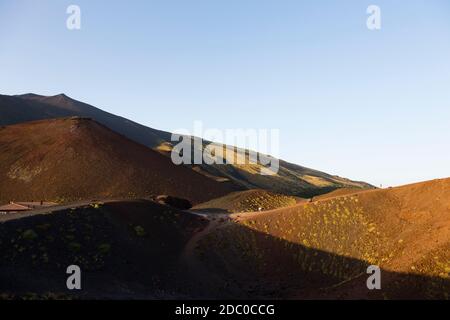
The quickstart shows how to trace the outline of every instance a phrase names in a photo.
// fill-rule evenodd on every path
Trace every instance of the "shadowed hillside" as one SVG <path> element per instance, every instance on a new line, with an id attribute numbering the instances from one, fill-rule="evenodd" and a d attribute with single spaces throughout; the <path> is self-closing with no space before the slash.
<path id="1" fill-rule="evenodd" d="M 26 297 L 31 298 L 90 298 L 127 299 L 182 298 L 187 293 L 183 291 L 184 275 L 178 263 L 180 254 L 184 246 L 191 236 L 208 223 L 204 218 L 186 214 L 178 210 L 149 201 L 135 200 L 137 201 L 115 201 L 75 207 L 70 209 L 62 209 L 46 214 L 0 217 L 0 298 Z M 78 265 L 82 270 L 83 292 L 69 292 L 66 287 L 66 268 L 73 264 Z"/>
<path id="2" fill-rule="evenodd" d="M 44 298 L 151 299 L 195 298 L 262 299 L 266 298 L 283 299 L 337 298 L 344 299 L 391 299 L 448 298 L 450 283 L 448 278 L 428 272 L 394 271 L 387 267 L 382 268 L 382 291 L 369 291 L 366 286 L 368 260 L 354 258 L 347 253 L 338 254 L 261 231 L 240 221 L 210 220 L 149 201 L 112 201 L 57 209 L 49 214 L 26 214 L 0 217 L 0 298 Z M 83 290 L 79 292 L 68 291 L 65 286 L 67 265 L 76 264 L 81 267 Z M 361 247 L 360 252 L 371 250 L 366 247 Z M 440 260 L 446 255 L 438 255 Z"/>
<path id="3" fill-rule="evenodd" d="M 197 254 L 209 272 L 222 275 L 228 279 L 234 279 L 239 288 L 246 287 L 249 296 L 256 295 L 262 297 L 280 295 L 284 298 L 439 298 L 449 299 L 450 250 L 450 179 L 433 181 L 391 189 L 368 191 L 275 210 L 269 212 L 241 214 L 236 217 L 236 223 L 227 224 L 217 228 L 198 241 Z M 369 265 L 379 265 L 385 271 L 383 290 L 378 292 L 367 292 L 365 268 Z"/>
<path id="4" fill-rule="evenodd" d="M 197 203 L 221 196 L 237 189 L 229 183 L 220 183 L 212 180 L 183 166 L 176 166 L 166 157 L 144 146 L 134 142 L 89 119 L 71 118 L 55 120 L 44 120 L 0 128 L 0 202 L 41 200 L 65 202 L 84 199 L 107 198 L 124 198 L 147 197 L 152 195 L 165 194 L 187 199 L 193 203 Z"/>
<path id="5" fill-rule="evenodd" d="M 119 116 L 114 115 L 92 106 L 75 100 L 63 94 L 48 97 L 34 94 L 27 94 L 19 96 L 10 96 L 0 95 L 0 125 L 9 125 L 23 122 L 56 118 L 75 116 L 91 118 L 113 130 L 139 143 L 147 146 L 151 148 L 155 148 L 165 141 L 170 140 L 170 133 L 149 128 Z"/>
<path id="6" fill-rule="evenodd" d="M 89 117 L 117 132 L 139 143 L 147 146 L 168 156 L 172 148 L 171 133 L 149 128 L 129 120 L 106 112 L 87 104 L 70 98 L 63 94 L 52 96 L 42 96 L 34 94 L 28 94 L 19 96 L 8 96 L 0 95 L 0 125 L 9 125 L 29 121 L 72 116 Z M 262 189 L 270 191 L 303 197 L 310 197 L 329 192 L 342 187 L 365 188 L 374 188 L 367 183 L 354 181 L 286 162 L 281 160 L 278 174 L 274 176 L 264 176 L 260 175 L 261 164 L 227 165 L 206 165 L 194 166 L 194 169 L 208 177 L 218 181 L 228 180 L 246 189 Z M 237 148 L 227 147 L 224 158 L 238 158 Z"/>
<path id="7" fill-rule="evenodd" d="M 239 224 L 234 224 L 221 228 L 202 239 L 196 250 L 197 259 L 202 266 L 202 270 L 197 276 L 196 286 L 213 291 L 215 297 L 223 298 L 264 299 L 422 299 L 449 299 L 450 283 L 448 278 L 427 273 L 407 271 L 401 272 L 382 267 L 381 272 L 382 289 L 372 291 L 367 288 L 366 283 L 369 276 L 366 271 L 371 262 L 322 250 L 296 242 L 292 242 Z"/>

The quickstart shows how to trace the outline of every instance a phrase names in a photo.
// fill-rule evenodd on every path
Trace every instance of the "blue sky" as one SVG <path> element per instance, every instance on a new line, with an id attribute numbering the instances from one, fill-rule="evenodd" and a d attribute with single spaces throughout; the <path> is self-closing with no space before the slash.
<path id="1" fill-rule="evenodd" d="M 179 128 L 191 129 L 195 120 L 201 120 L 210 128 L 279 128 L 281 132 L 281 157 L 286 160 L 335 174 L 376 184 L 395 185 L 450 176 L 450 2 L 444 0 L 372 1 L 356 0 L 329 1 L 199 0 L 123 1 L 84 0 L 0 0 L 0 94 L 15 94 L 31 92 L 47 95 L 62 93 L 151 127 L 172 131 Z M 82 30 L 69 32 L 66 27 L 66 7 L 71 4 L 79 5 L 82 12 Z M 382 15 L 382 30 L 372 32 L 366 28 L 366 8 L 371 4 L 379 5 Z"/>

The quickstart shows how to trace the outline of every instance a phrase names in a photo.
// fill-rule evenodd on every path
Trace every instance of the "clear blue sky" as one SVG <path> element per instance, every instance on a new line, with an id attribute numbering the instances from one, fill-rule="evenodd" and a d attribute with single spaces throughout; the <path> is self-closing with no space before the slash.
<path id="1" fill-rule="evenodd" d="M 376 184 L 393 185 L 450 176 L 450 2 L 446 0 L 371 1 L 359 0 L 326 1 L 202 0 L 118 1 L 86 0 L 0 0 L 0 94 L 17 94 L 31 92 L 47 95 L 62 93 L 154 128 L 169 130 L 192 127 L 194 120 L 201 120 L 211 128 L 281 128 L 281 156 L 286 160 L 335 174 Z M 82 11 L 82 31 L 66 30 L 66 9 L 69 4 L 78 4 Z M 382 11 L 382 30 L 370 32 L 366 27 L 366 7 L 371 4 L 379 5 Z"/>

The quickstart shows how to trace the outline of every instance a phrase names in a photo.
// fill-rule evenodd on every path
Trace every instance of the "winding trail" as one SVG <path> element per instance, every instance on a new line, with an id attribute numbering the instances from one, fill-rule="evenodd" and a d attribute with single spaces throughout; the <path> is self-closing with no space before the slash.
<path id="1" fill-rule="evenodd" d="M 205 237 L 218 228 L 228 225 L 233 221 L 228 214 L 206 213 L 199 213 L 191 211 L 186 211 L 186 213 L 200 216 L 208 220 L 208 225 L 203 229 L 194 235 L 186 244 L 180 257 L 181 263 L 186 266 L 189 273 L 196 279 L 201 286 L 211 288 L 214 284 L 223 282 L 222 278 L 217 274 L 212 272 L 205 266 L 203 262 L 199 260 L 198 253 L 196 252 L 199 242 Z"/>
<path id="2" fill-rule="evenodd" d="M 272 214 L 297 207 L 302 207 L 310 204 L 323 202 L 330 199 L 322 199 L 314 201 L 298 203 L 292 206 L 285 207 L 264 211 L 249 212 L 229 213 L 219 213 L 212 211 L 206 211 L 198 212 L 189 210 L 184 212 L 188 214 L 199 216 L 208 220 L 208 225 L 192 236 L 186 244 L 180 256 L 180 262 L 187 268 L 187 272 L 197 281 L 197 283 L 204 292 L 207 292 L 221 284 L 225 284 L 230 285 L 229 290 L 235 290 L 239 293 L 239 288 L 234 285 L 229 283 L 229 279 L 224 279 L 224 276 L 208 268 L 201 259 L 201 252 L 198 252 L 198 246 L 199 242 L 210 234 L 215 232 L 217 229 L 226 227 L 232 224 L 238 224 L 248 219 L 253 219 L 259 216 Z M 322 288 L 317 288 L 317 291 L 323 291 L 332 290 L 344 286 L 365 275 L 364 273 L 335 284 L 331 286 Z M 335 198 L 340 198 L 340 195 Z"/>
<path id="3" fill-rule="evenodd" d="M 105 204 L 118 202 L 129 201 L 129 199 L 107 199 L 101 200 L 89 200 L 81 201 L 60 205 L 50 206 L 31 210 L 19 213 L 14 213 L 10 214 L 0 215 L 0 222 L 4 222 L 38 215 L 45 215 L 54 213 L 60 211 L 75 208 L 80 208 L 88 206 L 92 204 L 98 203 Z"/>
<path id="4" fill-rule="evenodd" d="M 205 293 L 215 289 L 220 290 L 220 285 L 227 285 L 228 291 L 232 292 L 234 291 L 239 292 L 240 288 L 236 284 L 230 283 L 229 279 L 224 279 L 223 275 L 217 273 L 208 268 L 200 258 L 201 252 L 197 252 L 198 245 L 201 240 L 218 229 L 226 227 L 240 222 L 246 219 L 253 218 L 256 216 L 268 214 L 278 211 L 283 208 L 272 209 L 274 210 L 251 212 L 229 213 L 218 213 L 213 211 L 207 212 L 203 211 L 199 212 L 187 210 L 185 213 L 195 215 L 204 218 L 208 220 L 208 225 L 191 237 L 185 246 L 180 256 L 180 262 L 187 268 L 187 272 L 195 279 L 197 280 L 197 284 Z M 305 203 L 293 205 L 292 207 L 304 205 Z"/>
<path id="5" fill-rule="evenodd" d="M 189 239 L 181 255 L 181 260 L 188 268 L 192 274 L 204 279 L 206 275 L 210 273 L 201 261 L 198 260 L 198 257 L 195 251 L 201 239 L 202 239 L 219 228 L 225 227 L 233 223 L 238 223 L 243 220 L 253 218 L 257 216 L 268 214 L 288 208 L 306 205 L 306 202 L 303 203 L 299 203 L 289 207 L 277 208 L 272 210 L 251 212 L 227 213 L 218 213 L 213 211 L 209 212 L 202 211 L 201 213 L 196 211 L 186 210 L 186 213 L 202 217 L 208 220 L 208 225 Z"/>

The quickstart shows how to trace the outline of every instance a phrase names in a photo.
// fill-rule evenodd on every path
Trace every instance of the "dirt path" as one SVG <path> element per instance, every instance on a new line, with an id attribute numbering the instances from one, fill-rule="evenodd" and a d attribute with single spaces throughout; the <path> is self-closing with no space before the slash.
<path id="1" fill-rule="evenodd" d="M 10 214 L 0 215 L 0 222 L 4 222 L 33 216 L 38 215 L 42 215 L 51 214 L 56 212 L 73 208 L 78 208 L 88 206 L 95 203 L 107 204 L 112 203 L 125 201 L 129 201 L 129 199 L 106 199 L 104 200 L 88 200 L 70 203 L 68 204 L 51 206 L 33 210 L 22 212 L 24 213 L 16 213 Z"/>
<path id="2" fill-rule="evenodd" d="M 203 289 L 210 289 L 216 283 L 222 283 L 223 281 L 220 275 L 211 272 L 199 259 L 198 254 L 196 251 L 199 241 L 215 230 L 233 222 L 229 214 L 203 213 L 198 213 L 191 211 L 186 211 L 187 213 L 203 217 L 209 221 L 207 226 L 192 237 L 186 245 L 180 257 L 181 263 L 187 267 L 187 271 L 195 278 Z"/>
<path id="3" fill-rule="evenodd" d="M 217 229 L 229 226 L 231 224 L 238 224 L 248 219 L 253 219 L 259 216 L 273 214 L 285 209 L 299 207 L 310 204 L 309 202 L 297 204 L 293 206 L 264 211 L 221 214 L 210 212 L 204 212 L 200 213 L 193 211 L 186 211 L 187 213 L 203 217 L 209 221 L 208 225 L 194 235 L 186 244 L 181 255 L 181 263 L 186 266 L 187 270 L 192 277 L 197 280 L 197 283 L 204 292 L 209 292 L 214 289 L 219 287 L 225 283 L 230 286 L 227 289 L 232 293 L 234 289 L 238 293 L 240 288 L 236 287 L 221 275 L 214 272 L 208 268 L 199 256 L 200 252 L 197 252 L 197 248 L 200 241 L 210 234 L 215 232 Z M 336 290 L 339 287 L 351 287 L 353 282 L 366 274 L 364 273 L 326 288 L 318 288 L 317 292 Z"/>
<path id="4" fill-rule="evenodd" d="M 284 207 L 265 211 L 233 213 L 223 213 L 205 212 L 185 211 L 186 213 L 191 214 L 205 218 L 209 221 L 208 225 L 203 229 L 194 235 L 188 242 L 185 247 L 181 256 L 181 259 L 193 273 L 203 277 L 206 271 L 202 263 L 198 260 L 195 251 L 200 240 L 217 229 L 224 227 L 232 223 L 238 223 L 244 220 L 258 216 L 273 213 L 282 209 L 291 208 L 289 207 Z M 294 207 L 304 205 L 307 203 L 300 203 L 290 207 Z"/>
<path id="5" fill-rule="evenodd" d="M 207 226 L 192 236 L 185 246 L 181 255 L 180 256 L 180 263 L 186 267 L 188 272 L 193 278 L 197 280 L 197 285 L 202 291 L 211 293 L 211 290 L 221 290 L 221 286 L 226 285 L 227 287 L 227 292 L 240 292 L 240 288 L 236 284 L 230 283 L 229 279 L 224 279 L 223 275 L 211 271 L 200 258 L 201 252 L 197 252 L 197 248 L 200 241 L 210 234 L 216 231 L 217 229 L 226 227 L 232 224 L 238 223 L 246 219 L 261 215 L 277 211 L 280 209 L 274 209 L 274 210 L 255 212 L 229 213 L 201 212 L 201 213 L 193 211 L 185 211 L 186 213 L 196 215 L 205 218 L 209 221 Z"/>

